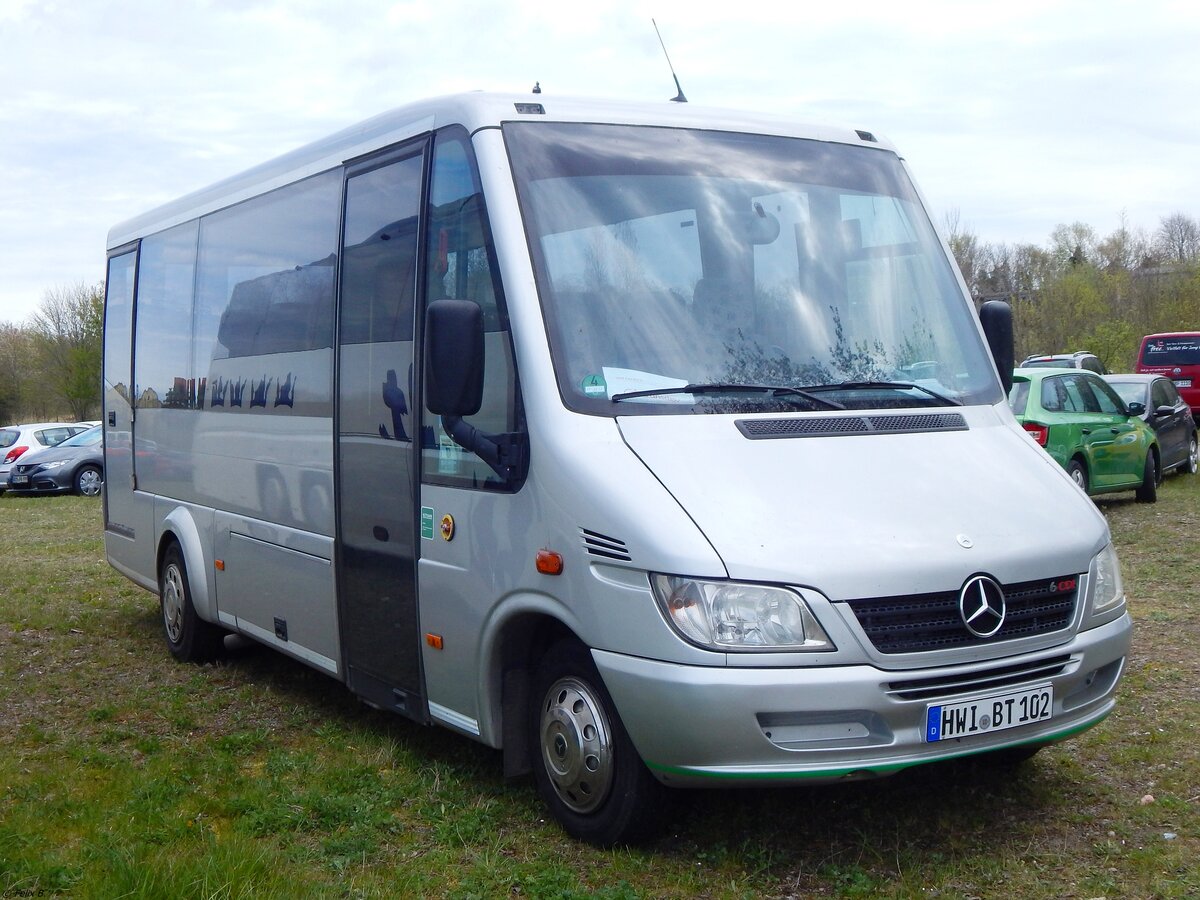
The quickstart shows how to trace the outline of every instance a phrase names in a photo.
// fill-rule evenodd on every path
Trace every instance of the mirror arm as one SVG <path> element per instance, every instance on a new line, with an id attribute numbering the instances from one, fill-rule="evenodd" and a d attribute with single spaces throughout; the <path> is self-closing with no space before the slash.
<path id="1" fill-rule="evenodd" d="M 495 471 L 498 476 L 508 482 L 521 478 L 525 470 L 528 453 L 527 435 L 523 432 L 495 434 L 488 434 L 477 429 L 459 416 L 442 415 L 441 419 L 443 428 L 455 443 L 474 453 Z"/>

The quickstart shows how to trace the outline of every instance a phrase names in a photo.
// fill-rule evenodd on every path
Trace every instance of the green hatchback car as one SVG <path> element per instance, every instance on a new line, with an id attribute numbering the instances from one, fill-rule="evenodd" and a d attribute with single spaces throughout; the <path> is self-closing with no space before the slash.
<path id="1" fill-rule="evenodd" d="M 1145 411 L 1142 403 L 1127 403 L 1099 376 L 1087 370 L 1048 368 L 1016 368 L 1009 400 L 1011 409 L 1026 431 L 1068 472 L 1076 483 L 1090 495 L 1135 489 L 1139 502 L 1155 502 L 1161 477 L 1161 453 L 1154 431 L 1139 416 Z"/>

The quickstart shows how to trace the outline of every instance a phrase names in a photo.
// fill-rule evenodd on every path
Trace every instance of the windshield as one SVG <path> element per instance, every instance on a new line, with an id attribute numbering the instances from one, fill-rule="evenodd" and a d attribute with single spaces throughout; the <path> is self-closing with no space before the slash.
<path id="1" fill-rule="evenodd" d="M 504 131 L 516 179 L 562 396 L 569 408 L 599 414 L 928 406 L 1000 401 L 999 385 L 958 282 L 899 159 L 891 151 L 808 140 L 667 128 L 547 123 L 512 123 Z"/>
<path id="2" fill-rule="evenodd" d="M 93 426 L 60 443 L 58 447 L 76 447 L 91 446 L 100 442 L 103 436 L 102 430 L 102 426 Z"/>

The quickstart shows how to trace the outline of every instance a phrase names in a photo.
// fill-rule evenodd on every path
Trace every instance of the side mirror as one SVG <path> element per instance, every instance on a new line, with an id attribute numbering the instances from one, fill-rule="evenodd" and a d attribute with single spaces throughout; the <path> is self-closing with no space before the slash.
<path id="1" fill-rule="evenodd" d="M 482 404 L 484 365 L 484 334 L 481 308 L 472 301 L 440 298 L 429 305 L 426 312 L 424 344 L 425 360 L 425 405 L 433 414 L 455 417 L 471 416 L 479 412 Z"/>
<path id="2" fill-rule="evenodd" d="M 1145 404 L 1139 401 L 1131 401 L 1126 404 L 1127 415 L 1139 417 L 1145 414 L 1147 408 Z"/>
<path id="3" fill-rule="evenodd" d="M 1012 372 L 1014 365 L 1014 344 L 1011 308 L 1008 303 L 998 300 L 984 302 L 979 311 L 979 316 L 984 333 L 1006 395 L 1010 392 L 1012 385 Z"/>

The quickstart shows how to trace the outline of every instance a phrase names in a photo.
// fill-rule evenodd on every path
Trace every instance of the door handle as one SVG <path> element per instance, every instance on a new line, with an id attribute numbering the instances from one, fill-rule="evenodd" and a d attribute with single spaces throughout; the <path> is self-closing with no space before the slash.
<path id="1" fill-rule="evenodd" d="M 1091 429 L 1085 428 L 1080 432 L 1084 435 L 1089 435 L 1092 433 Z"/>

